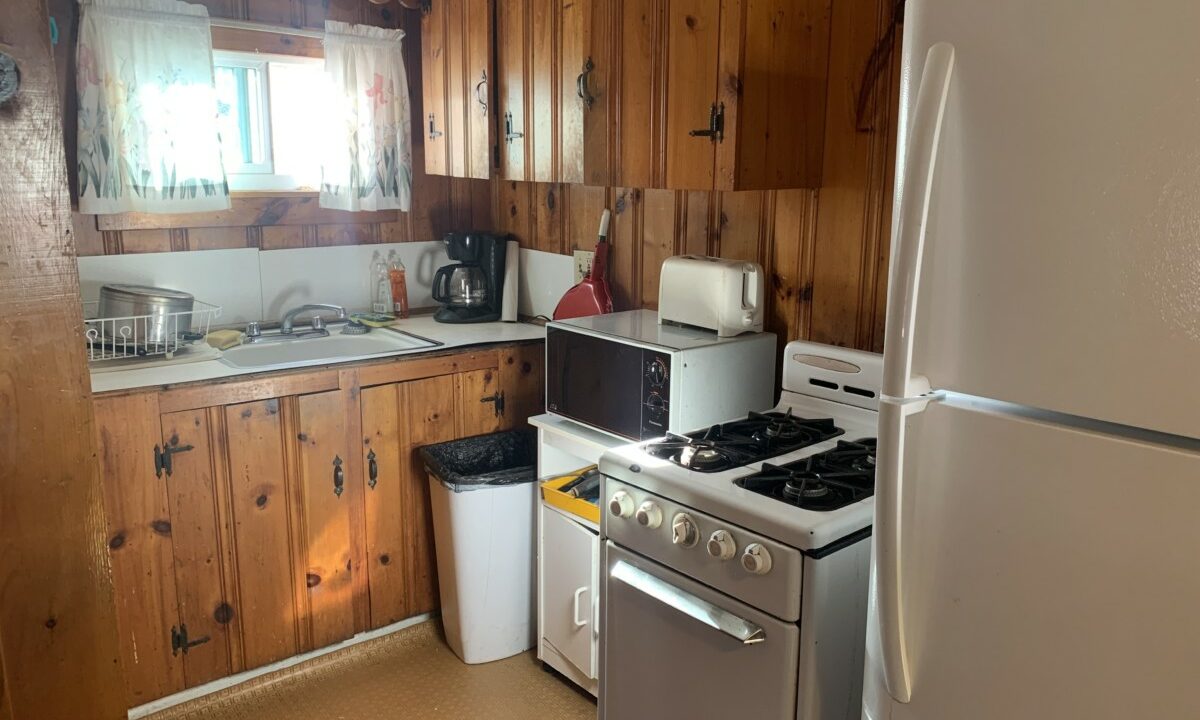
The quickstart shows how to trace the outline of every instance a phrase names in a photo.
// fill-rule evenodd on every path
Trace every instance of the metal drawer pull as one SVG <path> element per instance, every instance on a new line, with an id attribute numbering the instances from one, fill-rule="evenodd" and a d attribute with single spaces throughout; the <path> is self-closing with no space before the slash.
<path id="1" fill-rule="evenodd" d="M 623 561 L 618 561 L 611 570 L 610 576 L 676 610 L 730 636 L 746 645 L 761 643 L 766 641 L 765 631 L 757 625 L 671 585 Z"/>
<path id="2" fill-rule="evenodd" d="M 583 102 L 586 107 L 590 109 L 595 101 L 588 88 L 588 80 L 591 73 L 595 68 L 590 56 L 585 61 L 582 71 L 577 78 L 577 95 Z"/>

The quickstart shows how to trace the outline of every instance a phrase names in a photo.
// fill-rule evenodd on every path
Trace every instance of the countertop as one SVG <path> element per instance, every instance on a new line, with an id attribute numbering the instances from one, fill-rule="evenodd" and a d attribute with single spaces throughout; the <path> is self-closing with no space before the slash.
<path id="1" fill-rule="evenodd" d="M 442 344 L 437 346 L 419 350 L 399 351 L 393 356 L 419 356 L 461 347 L 532 340 L 545 340 L 545 329 L 542 325 L 522 322 L 514 323 L 499 322 L 468 324 L 445 324 L 436 322 L 431 315 L 422 315 L 399 321 L 394 327 Z M 195 362 L 165 363 L 161 365 L 127 370 L 112 370 L 91 373 L 92 393 L 99 393 L 210 380 L 246 375 L 271 373 L 279 370 L 271 369 L 230 367 L 217 359 Z M 333 363 L 322 363 L 311 368 L 327 367 Z M 376 356 L 373 360 L 388 356 Z"/>

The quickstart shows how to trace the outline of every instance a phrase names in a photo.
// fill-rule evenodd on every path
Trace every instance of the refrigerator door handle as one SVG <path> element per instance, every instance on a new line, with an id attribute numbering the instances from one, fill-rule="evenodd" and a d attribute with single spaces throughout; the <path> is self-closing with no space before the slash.
<path id="1" fill-rule="evenodd" d="M 902 173 L 904 181 L 896 236 L 892 254 L 894 271 L 890 284 L 885 343 L 883 389 L 884 401 L 880 403 L 874 547 L 876 570 L 874 577 L 883 674 L 889 694 L 897 701 L 905 704 L 911 700 L 911 677 L 904 625 L 902 549 L 903 456 L 906 418 L 923 410 L 931 398 L 929 380 L 913 373 L 912 365 L 918 294 L 930 204 L 944 118 L 955 61 L 955 48 L 947 43 L 937 43 L 929 49 L 915 103 Z"/>
<path id="2" fill-rule="evenodd" d="M 918 294 L 930 204 L 944 118 L 955 61 L 955 50 L 952 44 L 942 42 L 933 45 L 928 51 L 912 115 L 911 127 L 903 153 L 904 160 L 902 193 L 892 254 L 893 271 L 889 288 L 889 300 L 887 308 L 882 393 L 885 397 L 910 398 L 921 396 L 929 391 L 930 385 L 926 377 L 914 376 L 912 365 Z"/>

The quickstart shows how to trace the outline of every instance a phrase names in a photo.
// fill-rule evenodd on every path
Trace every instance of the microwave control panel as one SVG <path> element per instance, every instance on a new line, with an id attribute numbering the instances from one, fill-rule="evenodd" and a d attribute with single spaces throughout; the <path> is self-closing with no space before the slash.
<path id="1" fill-rule="evenodd" d="M 671 359 L 669 354 L 650 350 L 643 350 L 642 399 L 641 438 L 660 437 L 669 430 L 670 405 Z"/>

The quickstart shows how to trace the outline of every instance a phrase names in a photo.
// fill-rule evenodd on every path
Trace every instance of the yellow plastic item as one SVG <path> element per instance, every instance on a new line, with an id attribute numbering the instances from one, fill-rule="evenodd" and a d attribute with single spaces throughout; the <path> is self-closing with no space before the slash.
<path id="1" fill-rule="evenodd" d="M 566 512 L 599 524 L 600 520 L 600 509 L 597 505 L 570 495 L 558 489 L 590 470 L 596 469 L 597 465 L 591 465 L 564 475 L 541 482 L 543 498 L 551 505 Z"/>
<path id="2" fill-rule="evenodd" d="M 205 338 L 207 344 L 219 350 L 224 350 L 235 346 L 241 343 L 243 333 L 241 331 L 230 329 L 211 331 Z"/>
<path id="3" fill-rule="evenodd" d="M 396 324 L 397 320 L 394 316 L 380 313 L 357 313 L 351 315 L 351 320 L 355 321 L 373 328 L 381 328 Z"/>

